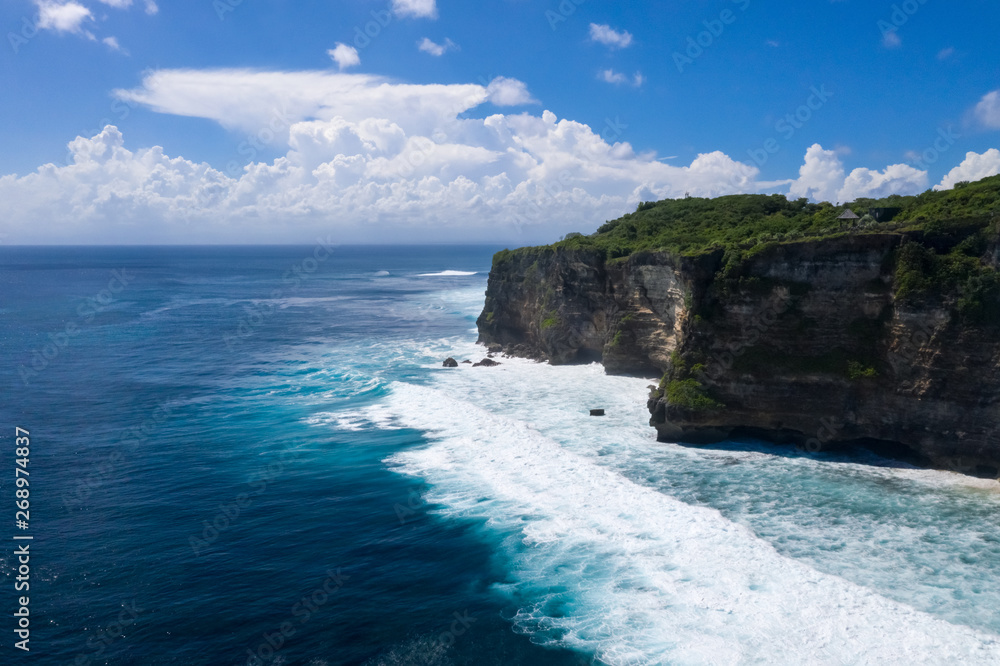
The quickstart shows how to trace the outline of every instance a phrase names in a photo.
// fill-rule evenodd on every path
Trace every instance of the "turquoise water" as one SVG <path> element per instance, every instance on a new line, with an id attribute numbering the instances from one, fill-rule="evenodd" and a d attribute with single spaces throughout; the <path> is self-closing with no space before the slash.
<path id="1" fill-rule="evenodd" d="M 997 483 L 893 464 L 879 458 L 805 454 L 749 440 L 703 449 L 656 443 L 645 412 L 646 379 L 605 376 L 599 366 L 554 367 L 506 358 L 500 368 L 441 368 L 444 357 L 479 360 L 475 329 L 493 248 L 339 248 L 327 258 L 324 248 L 0 248 L 1 430 L 10 473 L 0 476 L 0 497 L 13 498 L 11 436 L 16 425 L 32 432 L 32 660 L 38 663 L 149 664 L 489 664 L 996 663 L 1000 654 L 1000 495 Z M 3 551 L 6 608 L 14 609 L 12 540 Z M 585 416 L 591 406 L 608 410 L 604 420 Z M 5 662 L 17 652 L 4 641 Z"/>

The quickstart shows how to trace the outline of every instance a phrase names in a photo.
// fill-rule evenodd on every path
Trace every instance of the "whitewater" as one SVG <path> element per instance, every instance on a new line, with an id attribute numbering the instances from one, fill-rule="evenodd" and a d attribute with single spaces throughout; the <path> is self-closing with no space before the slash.
<path id="1" fill-rule="evenodd" d="M 510 621 L 537 644 L 568 647 L 592 654 L 605 664 L 740 664 L 763 663 L 858 664 L 986 664 L 1000 661 L 997 618 L 1000 549 L 995 520 L 1000 503 L 997 483 L 897 464 L 877 457 L 815 456 L 750 440 L 702 449 L 656 442 L 644 404 L 652 379 L 607 376 L 599 365 L 559 367 L 505 357 L 500 367 L 444 369 L 427 359 L 430 383 L 391 382 L 387 398 L 367 415 L 373 427 L 416 429 L 431 442 L 426 446 L 388 456 L 385 463 L 399 473 L 427 481 L 428 498 L 440 520 L 476 522 L 510 575 L 494 589 L 520 608 Z M 446 350 L 454 358 L 479 360 L 485 353 L 470 337 Z M 453 291 L 450 297 L 474 313 L 481 290 Z M 342 425 L 365 423 L 364 414 L 342 415 Z M 606 418 L 588 417 L 589 408 L 605 408 Z"/>

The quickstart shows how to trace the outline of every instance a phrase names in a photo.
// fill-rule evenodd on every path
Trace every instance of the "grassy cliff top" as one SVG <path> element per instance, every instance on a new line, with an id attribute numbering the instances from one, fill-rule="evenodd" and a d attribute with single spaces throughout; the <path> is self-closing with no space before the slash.
<path id="1" fill-rule="evenodd" d="M 853 233 L 898 233 L 916 231 L 948 235 L 952 229 L 964 236 L 985 228 L 1000 217 L 1000 175 L 972 183 L 959 183 L 952 191 L 928 191 L 916 196 L 892 196 L 882 199 L 861 199 L 838 207 L 828 203 L 813 204 L 804 199 L 790 201 L 783 195 L 732 195 L 712 199 L 690 198 L 641 203 L 635 212 L 603 225 L 592 235 L 571 235 L 548 248 L 603 250 L 608 260 L 625 257 L 639 251 L 663 251 L 686 256 L 695 256 L 721 249 L 743 253 L 760 245 L 835 237 Z M 893 208 L 901 210 L 890 222 L 877 222 L 867 214 L 870 208 Z M 848 207 L 863 218 L 852 222 L 837 219 Z M 496 258 L 502 260 L 504 252 Z"/>

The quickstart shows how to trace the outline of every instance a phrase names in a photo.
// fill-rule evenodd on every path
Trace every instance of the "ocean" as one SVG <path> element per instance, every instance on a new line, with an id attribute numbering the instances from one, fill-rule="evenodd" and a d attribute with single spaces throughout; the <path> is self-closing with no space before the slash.
<path id="1" fill-rule="evenodd" d="M 493 247 L 325 247 L 0 248 L 0 500 L 9 520 L 2 556 L 0 663 L 75 664 L 533 665 L 746 664 L 994 664 L 1000 662 L 1000 485 L 993 481 L 916 468 L 864 453 L 808 453 L 751 439 L 698 448 L 656 442 L 645 408 L 647 386 L 659 378 L 606 376 L 599 365 L 559 367 L 502 357 L 498 368 L 442 368 L 443 359 L 482 360 L 476 332 Z M 30 431 L 30 526 L 17 528 L 15 427 Z M 20 596 L 30 595 L 30 654 L 16 648 Z M 16 550 L 30 534 L 30 574 L 21 575 Z M 19 574 L 31 590 L 16 591 Z"/>

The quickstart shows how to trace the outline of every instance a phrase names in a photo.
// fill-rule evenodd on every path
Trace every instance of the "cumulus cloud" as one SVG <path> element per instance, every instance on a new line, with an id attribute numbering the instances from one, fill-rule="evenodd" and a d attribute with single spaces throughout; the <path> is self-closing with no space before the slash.
<path id="1" fill-rule="evenodd" d="M 337 43 L 334 49 L 328 50 L 328 54 L 337 64 L 340 70 L 360 65 L 361 61 L 357 48 L 341 43 Z"/>
<path id="2" fill-rule="evenodd" d="M 83 26 L 88 20 L 93 20 L 93 15 L 88 8 L 72 0 L 70 2 L 62 3 L 45 0 L 36 1 L 39 11 L 38 28 L 56 31 L 62 33 L 89 34 L 84 31 Z"/>
<path id="3" fill-rule="evenodd" d="M 131 6 L 134 0 L 98 0 L 103 4 L 116 8 L 121 9 L 125 9 Z"/>
<path id="4" fill-rule="evenodd" d="M 988 128 L 993 129 L 1000 129 L 1000 89 L 986 94 L 976 106 L 974 110 L 974 114 L 979 123 Z"/>
<path id="5" fill-rule="evenodd" d="M 446 39 L 443 44 L 438 44 L 426 37 L 418 43 L 418 49 L 435 57 L 439 57 L 451 50 L 457 49 L 457 45 L 450 39 Z"/>
<path id="6" fill-rule="evenodd" d="M 940 184 L 935 186 L 935 190 L 945 190 L 953 188 L 956 183 L 966 181 L 976 181 L 991 176 L 1000 174 L 1000 150 L 991 149 L 982 154 L 968 152 L 964 161 L 945 176 Z"/>
<path id="7" fill-rule="evenodd" d="M 146 0 L 144 7 L 146 15 L 154 15 L 159 12 L 159 8 L 155 0 Z"/>
<path id="8" fill-rule="evenodd" d="M 895 194 L 907 195 L 916 194 L 926 190 L 928 186 L 928 173 L 905 164 L 889 165 L 882 171 L 860 168 L 853 170 L 846 180 L 838 195 L 839 201 L 851 201 L 862 197 L 873 198 L 882 198 Z"/>
<path id="9" fill-rule="evenodd" d="M 516 106 L 539 103 L 531 95 L 524 83 L 515 79 L 504 77 L 496 77 L 489 85 L 486 90 L 490 101 L 497 106 Z"/>
<path id="10" fill-rule="evenodd" d="M 633 35 L 626 31 L 616 31 L 608 25 L 590 23 L 590 37 L 592 41 L 614 48 L 623 49 L 631 45 L 633 41 Z"/>
<path id="11" fill-rule="evenodd" d="M 845 169 L 837 151 L 823 149 L 821 145 L 815 143 L 807 150 L 804 163 L 800 170 L 799 178 L 792 182 L 789 191 L 790 196 L 808 198 L 818 201 L 828 201 L 833 203 L 851 201 L 862 197 L 881 198 L 894 194 L 908 195 L 918 193 L 927 189 L 928 173 L 905 164 L 890 165 L 881 171 L 858 167 L 845 177 Z"/>
<path id="12" fill-rule="evenodd" d="M 821 145 L 813 144 L 806 152 L 804 165 L 800 168 L 799 177 L 790 187 L 790 195 L 797 197 L 804 197 L 819 201 L 826 201 L 837 202 L 836 196 L 844 182 L 845 174 L 843 165 L 835 151 L 823 149 Z"/>
<path id="13" fill-rule="evenodd" d="M 425 18 L 437 18 L 437 13 L 436 0 L 392 0 L 392 8 L 395 14 L 402 17 Z"/>
<path id="14" fill-rule="evenodd" d="M 177 70 L 150 73 L 136 91 L 120 91 L 119 97 L 154 110 L 213 119 L 270 146 L 279 157 L 270 162 L 235 163 L 225 170 L 172 155 L 159 146 L 129 151 L 121 133 L 111 125 L 92 137 L 78 137 L 69 143 L 70 158 L 65 166 L 46 164 L 32 174 L 0 176 L 0 223 L 11 242 L 121 243 L 170 242 L 309 242 L 319 234 L 347 244 L 391 237 L 399 242 L 466 240 L 509 242 L 544 242 L 572 230 L 587 231 L 634 208 L 637 202 L 690 195 L 707 197 L 772 189 L 777 184 L 760 182 L 758 169 L 718 151 L 701 154 L 684 167 L 665 164 L 652 153 L 639 153 L 621 138 L 626 129 L 617 119 L 598 129 L 545 111 L 469 117 L 471 111 L 511 94 L 522 100 L 527 88 L 502 78 L 489 85 L 411 85 L 369 76 L 324 72 L 193 71 Z M 857 169 L 847 176 L 836 152 L 810 146 L 799 179 L 789 184 L 792 195 L 823 199 L 883 195 L 922 186 L 927 174 L 898 164 L 881 171 Z M 1000 169 L 1000 150 L 981 156 Z M 234 156 L 242 142 L 244 134 L 234 138 Z"/>
<path id="15" fill-rule="evenodd" d="M 523 101 L 527 88 L 502 78 L 488 86 L 413 86 L 370 77 L 331 73 L 243 73 L 242 87 L 224 86 L 216 75 L 200 77 L 188 72 L 151 73 L 140 89 L 120 95 L 153 109 L 248 124 L 256 137 L 266 137 L 283 155 L 270 163 L 255 162 L 225 173 L 208 165 L 170 156 L 160 147 L 129 151 L 119 130 L 110 126 L 94 137 L 79 137 L 69 144 L 72 158 L 67 166 L 46 165 L 30 175 L 0 177 L 0 217 L 21 243 L 56 236 L 67 242 L 225 241 L 306 242 L 316 233 L 333 231 L 345 242 L 371 240 L 390 231 L 400 240 L 549 238 L 553 230 L 570 231 L 592 221 L 594 226 L 633 207 L 638 200 L 691 195 L 711 196 L 753 189 L 758 170 L 718 152 L 700 155 L 688 166 L 665 165 L 650 154 L 636 154 L 631 145 L 617 139 L 625 129 L 615 123 L 597 130 L 549 112 L 466 118 L 464 112 L 488 102 Z M 266 119 L 272 95 L 296 92 L 280 122 L 288 125 L 283 137 Z M 262 115 L 225 118 L 230 111 L 246 107 Z"/>

